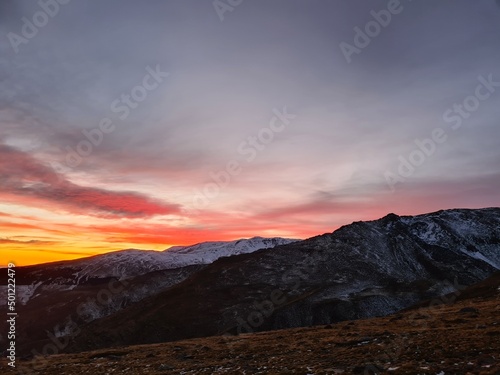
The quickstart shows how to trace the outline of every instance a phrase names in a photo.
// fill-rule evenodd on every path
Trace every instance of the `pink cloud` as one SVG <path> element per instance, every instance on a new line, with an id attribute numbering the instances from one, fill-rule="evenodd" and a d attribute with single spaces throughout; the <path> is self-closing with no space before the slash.
<path id="1" fill-rule="evenodd" d="M 73 213 L 104 217 L 148 217 L 176 213 L 180 212 L 180 206 L 157 200 L 135 192 L 122 192 L 90 187 L 79 186 L 69 181 L 62 175 L 56 172 L 50 167 L 43 164 L 30 155 L 26 153 L 5 145 L 0 145 L 0 194 L 4 200 L 12 201 L 27 205 L 39 205 L 43 202 Z"/>

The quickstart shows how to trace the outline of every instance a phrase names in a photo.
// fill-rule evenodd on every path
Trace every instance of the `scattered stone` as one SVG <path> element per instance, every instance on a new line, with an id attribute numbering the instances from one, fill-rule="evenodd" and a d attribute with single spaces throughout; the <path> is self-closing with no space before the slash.
<path id="1" fill-rule="evenodd" d="M 174 369 L 173 367 L 166 364 L 160 364 L 158 368 L 159 371 L 173 370 Z"/>

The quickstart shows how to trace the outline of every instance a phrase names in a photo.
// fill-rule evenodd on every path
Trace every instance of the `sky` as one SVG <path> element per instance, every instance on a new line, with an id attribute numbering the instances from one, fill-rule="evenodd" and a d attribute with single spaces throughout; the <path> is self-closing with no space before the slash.
<path id="1" fill-rule="evenodd" d="M 377 219 L 389 213 L 412 215 L 444 209 L 500 206 L 500 105 L 500 0 L 387 1 L 335 0 L 178 0 L 174 1 L 2 0 L 0 9 L 0 265 L 12 262 L 22 265 L 77 258 L 128 248 L 162 250 L 171 246 L 258 236 L 304 238 L 332 231 L 352 221 Z"/>

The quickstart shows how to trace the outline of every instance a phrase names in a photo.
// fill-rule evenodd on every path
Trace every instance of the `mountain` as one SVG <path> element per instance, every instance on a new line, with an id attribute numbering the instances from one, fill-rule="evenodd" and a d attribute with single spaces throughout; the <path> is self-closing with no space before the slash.
<path id="1" fill-rule="evenodd" d="M 294 239 L 253 237 L 249 239 L 243 239 L 227 242 L 206 242 L 188 246 L 176 246 L 163 251 L 142 250 L 128 249 L 70 261 L 57 262 L 16 268 L 17 297 L 20 304 L 25 304 L 34 296 L 42 294 L 46 291 L 57 291 L 72 290 L 76 287 L 81 285 L 98 283 L 109 278 L 115 278 L 122 280 L 146 274 L 155 271 L 174 269 L 195 265 L 204 265 L 209 264 L 220 258 L 241 254 L 250 253 L 260 249 L 265 249 L 298 241 Z M 0 307 L 6 300 L 1 298 L 6 291 L 5 286 L 0 291 Z M 2 275 L 0 282 L 2 286 L 6 284 L 6 276 Z"/>
<path id="2" fill-rule="evenodd" d="M 59 337 L 68 333 L 75 321 L 82 325 L 116 312 L 128 306 L 167 289 L 183 281 L 191 275 L 217 259 L 238 254 L 246 254 L 257 250 L 295 242 L 291 239 L 254 237 L 230 242 L 206 242 L 190 246 L 170 248 L 162 252 L 133 250 L 124 250 L 72 261 L 67 261 L 16 268 L 16 283 L 17 311 L 22 318 L 17 325 L 18 346 L 21 351 L 25 349 L 29 352 L 34 344 L 47 338 L 47 333 Z M 2 273 L 0 281 L 0 306 L 5 306 L 7 300 L 6 273 Z"/>
<path id="3" fill-rule="evenodd" d="M 120 279 L 124 279 L 159 270 L 179 268 L 194 265 L 210 264 L 220 258 L 241 254 L 250 253 L 260 249 L 267 249 L 280 245 L 292 243 L 299 240 L 294 239 L 253 237 L 249 239 L 243 239 L 227 242 L 205 242 L 189 246 L 176 246 L 163 251 L 126 250 L 113 252 L 71 263 L 70 268 L 80 268 L 75 274 L 75 280 L 105 277 L 116 277 Z"/>
<path id="4" fill-rule="evenodd" d="M 22 373 L 30 373 L 35 368 L 45 375 L 113 374 L 120 373 L 147 374 L 157 373 L 166 374 L 392 374 L 396 375 L 421 374 L 470 374 L 499 375 L 500 364 L 500 272 L 486 280 L 453 294 L 426 301 L 405 311 L 383 317 L 343 322 L 338 324 L 264 332 L 248 335 L 203 338 L 159 344 L 124 347 L 72 354 L 36 358 L 29 362 L 20 362 L 18 366 Z M 5 357 L 1 365 L 7 368 Z M 6 374 L 17 373 L 13 371 L 6 370 Z"/>
<path id="5" fill-rule="evenodd" d="M 243 239 L 227 242 L 205 242 L 189 246 L 176 246 L 163 251 L 142 250 L 128 249 L 70 261 L 66 261 L 16 268 L 22 285 L 31 285 L 30 291 L 24 294 L 33 294 L 36 283 L 58 285 L 62 288 L 70 288 L 96 279 L 113 277 L 121 280 L 159 270 L 180 268 L 191 265 L 209 264 L 222 257 L 248 253 L 261 249 L 265 249 L 298 241 L 294 239 L 253 237 L 249 239 Z"/>
<path id="6" fill-rule="evenodd" d="M 231 334 L 323 324 L 329 324 L 347 320 L 387 315 L 429 298 L 460 290 L 491 275 L 500 268 L 500 208 L 489 208 L 476 210 L 456 209 L 415 216 L 398 216 L 392 213 L 376 221 L 352 223 L 333 232 L 302 241 L 218 260 L 190 275 L 186 280 L 162 292 L 107 317 L 95 321 L 84 327 L 72 340 L 70 349 L 76 351 L 112 346 L 160 342 L 221 334 Z"/>

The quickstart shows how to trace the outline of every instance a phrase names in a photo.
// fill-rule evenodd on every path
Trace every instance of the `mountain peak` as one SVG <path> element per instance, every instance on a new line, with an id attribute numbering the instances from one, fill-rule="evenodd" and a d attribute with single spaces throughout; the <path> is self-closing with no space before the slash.
<path id="1" fill-rule="evenodd" d="M 381 219 L 387 222 L 394 222 L 399 220 L 400 218 L 400 216 L 394 213 L 390 213 Z"/>

